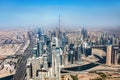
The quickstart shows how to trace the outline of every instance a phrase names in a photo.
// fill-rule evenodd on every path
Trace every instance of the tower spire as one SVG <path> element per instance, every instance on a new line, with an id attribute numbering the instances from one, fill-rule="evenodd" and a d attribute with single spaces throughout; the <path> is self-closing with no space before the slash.
<path id="1" fill-rule="evenodd" d="M 59 14 L 59 32 L 60 30 L 60 12 Z"/>
<path id="2" fill-rule="evenodd" d="M 60 30 L 61 32 L 60 28 L 61 30 L 60 25 L 61 27 L 60 22 L 60 12 L 59 14 L 59 32 L 58 37 L 60 40 Z"/>

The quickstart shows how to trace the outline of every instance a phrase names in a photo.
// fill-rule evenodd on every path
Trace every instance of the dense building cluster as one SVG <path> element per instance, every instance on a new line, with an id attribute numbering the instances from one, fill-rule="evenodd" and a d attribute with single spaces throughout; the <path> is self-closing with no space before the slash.
<path id="1" fill-rule="evenodd" d="M 57 29 L 50 31 L 45 31 L 40 28 L 38 29 L 37 29 L 33 32 L 37 35 L 35 36 L 36 40 L 36 44 L 34 48 L 33 49 L 33 57 L 28 59 L 27 62 L 26 68 L 27 76 L 27 80 L 33 79 L 40 80 L 46 79 L 51 80 L 60 80 L 61 71 L 61 67 L 76 64 L 81 64 L 83 60 L 82 57 L 82 56 L 86 56 L 87 57 L 91 55 L 92 55 L 92 49 L 94 48 L 98 48 L 102 49 L 107 53 L 106 56 L 106 64 L 109 66 L 112 64 L 110 63 L 119 64 L 120 55 L 119 54 L 120 47 L 118 47 L 120 36 L 112 34 L 103 33 L 97 34 L 99 35 L 91 34 L 87 34 L 89 33 L 86 28 L 85 30 L 84 28 L 77 32 L 63 31 L 59 31 L 61 30 Z"/>

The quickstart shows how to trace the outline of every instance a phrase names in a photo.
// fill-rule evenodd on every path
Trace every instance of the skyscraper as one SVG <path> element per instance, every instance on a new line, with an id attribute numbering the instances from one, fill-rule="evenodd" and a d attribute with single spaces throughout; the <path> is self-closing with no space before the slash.
<path id="1" fill-rule="evenodd" d="M 60 39 L 61 35 L 61 20 L 60 19 L 61 15 L 59 13 L 59 28 L 58 35 L 58 39 Z"/>
<path id="2" fill-rule="evenodd" d="M 112 54 L 112 64 L 117 65 L 118 63 L 118 57 L 117 59 L 118 51 L 118 47 L 113 47 Z"/>
<path id="3" fill-rule="evenodd" d="M 107 51 L 106 60 L 106 65 L 110 66 L 111 64 L 111 57 L 112 49 L 112 45 L 108 45 L 107 47 Z"/>
<path id="4" fill-rule="evenodd" d="M 71 64 L 73 64 L 73 60 L 74 52 L 73 50 L 70 50 L 70 60 Z"/>
<path id="5" fill-rule="evenodd" d="M 85 38 L 87 38 L 87 29 L 84 29 L 84 27 L 81 31 L 81 33 L 84 41 Z"/>
<path id="6" fill-rule="evenodd" d="M 46 71 L 48 68 L 48 58 L 47 54 L 43 54 L 43 67 Z"/>
<path id="7" fill-rule="evenodd" d="M 38 53 L 37 54 L 38 58 L 40 56 L 42 56 L 43 52 L 43 45 L 41 40 L 38 40 L 37 45 L 37 49 Z"/>
<path id="8" fill-rule="evenodd" d="M 39 40 L 40 40 L 42 33 L 41 28 L 39 28 L 37 32 L 37 36 Z"/>
<path id="9" fill-rule="evenodd" d="M 38 57 L 37 52 L 37 47 L 34 47 L 33 50 L 33 55 L 36 59 Z"/>
<path id="10" fill-rule="evenodd" d="M 81 61 L 81 57 L 82 51 L 82 46 L 80 45 L 78 45 L 78 52 L 77 50 L 78 54 L 78 63 L 82 62 Z"/>

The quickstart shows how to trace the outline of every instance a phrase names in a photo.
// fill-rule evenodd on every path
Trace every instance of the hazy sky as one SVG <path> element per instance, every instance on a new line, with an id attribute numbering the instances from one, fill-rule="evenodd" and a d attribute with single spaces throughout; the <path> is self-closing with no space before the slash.
<path id="1" fill-rule="evenodd" d="M 4 29 L 5 28 L 26 27 L 33 26 L 37 27 L 42 26 L 42 27 L 46 26 L 49 27 L 54 26 L 58 26 L 58 21 L 59 17 L 58 16 L 60 12 L 61 16 L 61 25 L 64 26 L 74 26 L 78 27 L 79 26 L 98 27 L 112 26 L 115 27 L 120 25 L 120 0 L 0 0 L 0 28 Z"/>

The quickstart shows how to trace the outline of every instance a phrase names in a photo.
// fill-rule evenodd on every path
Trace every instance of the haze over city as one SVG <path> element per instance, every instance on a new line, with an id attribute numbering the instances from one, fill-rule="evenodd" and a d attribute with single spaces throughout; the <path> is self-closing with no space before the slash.
<path id="1" fill-rule="evenodd" d="M 120 0 L 0 0 L 0 80 L 120 80 Z"/>
<path id="2" fill-rule="evenodd" d="M 3 30 L 7 28 L 8 29 L 20 28 L 29 27 L 36 27 L 40 26 L 45 27 L 57 27 L 58 25 L 59 13 L 61 16 L 61 26 L 64 27 L 80 27 L 97 28 L 108 28 L 108 27 L 110 28 L 115 27 L 113 28 L 118 28 L 120 25 L 119 20 L 120 22 L 120 1 L 118 0 L 0 0 L 0 29 Z"/>

